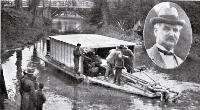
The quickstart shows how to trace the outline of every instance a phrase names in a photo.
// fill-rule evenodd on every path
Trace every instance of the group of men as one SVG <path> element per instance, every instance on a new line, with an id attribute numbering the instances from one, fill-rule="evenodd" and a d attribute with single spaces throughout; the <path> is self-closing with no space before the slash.
<path id="1" fill-rule="evenodd" d="M 120 80 L 122 72 L 122 69 L 126 68 L 127 72 L 132 73 L 133 73 L 134 69 L 133 70 L 133 65 L 134 55 L 132 51 L 123 45 L 119 45 L 121 46 L 117 46 L 116 49 L 111 49 L 109 53 L 109 54 L 106 59 L 107 63 L 107 66 L 105 75 L 105 79 L 107 79 L 110 75 L 114 75 L 114 83 L 118 82 L 116 83 L 119 85 L 121 84 L 121 80 Z M 114 68 L 115 70 L 115 75 L 114 72 Z"/>
<path id="2" fill-rule="evenodd" d="M 100 73 L 105 73 L 104 70 L 104 68 L 100 65 L 102 64 L 101 59 L 98 55 L 95 55 L 95 52 L 92 50 L 85 50 L 85 51 L 80 48 L 81 46 L 81 45 L 79 42 L 73 51 L 74 61 L 74 73 L 80 75 L 79 70 L 79 62 L 81 54 L 83 57 L 84 55 L 84 62 L 83 60 L 84 65 L 83 66 L 85 70 L 84 71 L 85 73 L 83 74 L 90 76 L 95 76 L 99 74 Z"/>
<path id="3" fill-rule="evenodd" d="M 33 74 L 35 70 L 34 69 L 29 67 L 26 71 L 22 72 L 24 73 L 24 75 L 20 80 L 20 86 L 19 90 L 21 95 L 21 105 L 20 110 L 42 110 L 43 104 L 46 100 L 46 98 L 43 93 L 42 90 L 44 86 L 43 83 L 39 83 L 39 85 L 37 81 L 36 82 L 36 78 Z"/>
<path id="4" fill-rule="evenodd" d="M 134 72 L 133 65 L 134 55 L 132 51 L 123 45 L 120 45 L 115 48 L 117 49 L 111 49 L 109 52 L 109 54 L 106 59 L 107 63 L 105 74 L 105 78 L 106 80 L 109 76 L 114 75 L 114 83 L 116 83 L 116 81 L 119 86 L 120 84 L 120 78 L 122 73 L 122 69 L 126 68 L 126 69 L 128 73 L 132 73 Z M 76 74 L 80 74 L 78 73 L 79 67 L 79 59 L 82 54 L 80 46 L 82 45 L 78 43 L 76 47 L 73 52 L 74 58 L 74 73 Z M 115 70 L 115 75 L 114 72 L 114 68 Z M 89 68 L 88 69 L 89 71 Z"/>

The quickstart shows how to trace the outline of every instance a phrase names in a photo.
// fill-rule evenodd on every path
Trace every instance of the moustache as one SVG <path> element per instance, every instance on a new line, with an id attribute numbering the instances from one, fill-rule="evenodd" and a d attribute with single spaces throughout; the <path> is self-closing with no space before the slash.
<path id="1" fill-rule="evenodd" d="M 177 41 L 177 38 L 174 36 L 170 36 L 172 35 L 168 36 L 167 35 L 167 40 L 170 41 Z"/>

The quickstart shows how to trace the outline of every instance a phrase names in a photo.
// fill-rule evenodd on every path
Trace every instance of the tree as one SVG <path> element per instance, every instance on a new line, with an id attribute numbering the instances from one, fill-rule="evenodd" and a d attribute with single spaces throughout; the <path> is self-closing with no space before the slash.
<path id="1" fill-rule="evenodd" d="M 22 8 L 22 0 L 15 0 L 15 8 L 18 9 Z"/>
<path id="2" fill-rule="evenodd" d="M 112 8 L 111 9 L 111 18 L 112 24 L 120 28 L 125 31 L 126 30 L 132 29 L 134 26 L 138 21 L 139 20 L 144 21 L 148 13 L 151 9 L 156 3 L 156 0 L 152 1 L 148 0 L 124 0 L 122 1 L 118 0 L 118 1 L 114 3 L 114 7 Z"/>
<path id="3" fill-rule="evenodd" d="M 30 5 L 32 7 L 29 7 L 31 12 L 32 12 L 33 15 L 31 24 L 30 25 L 32 28 L 34 25 L 35 19 L 37 15 L 37 8 L 40 3 L 41 0 L 31 0 Z"/>
<path id="4" fill-rule="evenodd" d="M 192 27 L 194 33 L 199 34 L 200 32 L 200 18 L 199 20 L 200 12 L 200 3 L 199 1 L 195 1 L 185 2 L 176 1 L 175 3 L 177 3 L 186 13 L 189 18 L 191 23 L 191 27 Z"/>

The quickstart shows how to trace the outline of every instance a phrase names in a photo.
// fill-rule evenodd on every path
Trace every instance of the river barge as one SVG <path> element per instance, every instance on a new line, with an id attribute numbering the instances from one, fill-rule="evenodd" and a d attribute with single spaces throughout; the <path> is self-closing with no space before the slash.
<path id="1" fill-rule="evenodd" d="M 92 34 L 73 34 L 69 35 L 63 35 L 49 36 L 49 38 L 44 40 L 42 40 L 36 44 L 39 59 L 40 58 L 50 64 L 69 75 L 78 80 L 82 80 L 88 83 L 97 84 L 102 86 L 111 88 L 125 92 L 151 98 L 157 98 L 162 96 L 160 95 L 162 95 L 160 91 L 155 91 L 154 88 L 150 87 L 150 82 L 148 82 L 135 76 L 132 74 L 128 73 L 124 70 L 123 69 L 122 80 L 122 85 L 120 85 L 114 84 L 112 79 L 104 79 L 104 74 L 100 73 L 99 73 L 95 75 L 89 75 L 88 72 L 89 68 L 84 65 L 87 65 L 86 59 L 84 55 L 81 56 L 79 64 L 79 71 L 80 75 L 74 74 L 73 69 L 74 65 L 73 60 L 73 51 L 77 44 L 78 43 L 82 44 L 81 45 L 81 49 L 85 51 L 89 51 L 91 50 L 102 59 L 102 67 L 106 66 L 106 62 L 105 57 L 109 54 L 109 50 L 114 49 L 118 46 L 120 45 L 124 45 L 134 52 L 135 48 L 135 43 L 125 41 L 100 35 Z"/>

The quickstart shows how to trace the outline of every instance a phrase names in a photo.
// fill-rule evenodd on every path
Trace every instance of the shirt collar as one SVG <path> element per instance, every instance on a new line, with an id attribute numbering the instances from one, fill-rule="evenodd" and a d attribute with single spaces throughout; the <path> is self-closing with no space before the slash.
<path id="1" fill-rule="evenodd" d="M 157 43 L 156 42 L 156 47 L 160 48 L 161 50 L 168 51 L 166 48 L 161 45 Z M 168 52 L 170 52 L 174 53 L 174 49 L 173 49 Z"/>

